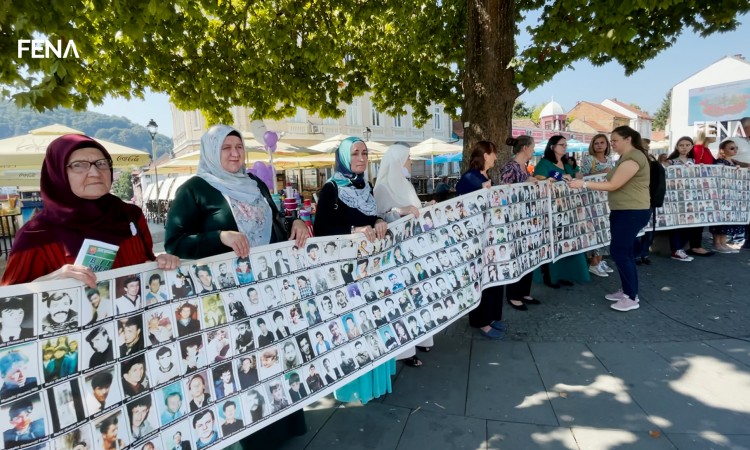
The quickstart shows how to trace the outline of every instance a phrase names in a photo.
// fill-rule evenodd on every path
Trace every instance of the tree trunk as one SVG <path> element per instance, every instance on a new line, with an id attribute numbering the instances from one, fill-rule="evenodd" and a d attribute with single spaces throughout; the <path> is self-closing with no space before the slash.
<path id="1" fill-rule="evenodd" d="M 464 96 L 462 119 L 464 127 L 464 156 L 462 170 L 467 170 L 473 145 L 478 141 L 487 140 L 495 143 L 498 149 L 498 159 L 494 170 L 490 172 L 494 184 L 497 182 L 500 167 L 510 158 L 511 152 L 505 141 L 511 134 L 513 105 L 520 92 L 514 80 L 514 70 L 508 66 L 515 54 L 515 32 L 516 26 L 515 0 L 468 0 L 467 9 L 467 22 L 468 28 L 465 47 L 466 59 L 462 83 Z"/>

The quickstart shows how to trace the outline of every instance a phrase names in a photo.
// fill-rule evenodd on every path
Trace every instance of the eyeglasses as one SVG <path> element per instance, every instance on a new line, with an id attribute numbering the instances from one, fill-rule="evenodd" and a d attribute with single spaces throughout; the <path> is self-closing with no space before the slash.
<path id="1" fill-rule="evenodd" d="M 104 158 L 92 162 L 88 161 L 74 161 L 68 164 L 66 167 L 70 168 L 72 172 L 79 174 L 85 173 L 89 171 L 92 165 L 96 167 L 97 170 L 102 171 L 111 169 L 113 163 L 111 159 Z"/>

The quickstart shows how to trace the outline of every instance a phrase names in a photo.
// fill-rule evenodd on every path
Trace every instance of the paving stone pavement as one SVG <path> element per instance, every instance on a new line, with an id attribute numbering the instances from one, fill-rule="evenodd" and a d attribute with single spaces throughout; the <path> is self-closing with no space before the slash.
<path id="1" fill-rule="evenodd" d="M 691 263 L 676 262 L 664 256 L 653 256 L 654 265 L 639 267 L 641 309 L 626 313 L 613 312 L 603 295 L 619 288 L 619 277 L 597 278 L 588 284 L 554 290 L 534 284 L 533 295 L 544 302 L 523 312 L 504 307 L 504 320 L 509 328 L 506 340 L 498 342 L 483 339 L 462 319 L 437 336 L 433 352 L 420 354 L 425 366 L 417 369 L 400 365 L 391 394 L 364 405 L 339 403 L 330 396 L 307 408 L 308 434 L 288 441 L 282 449 L 468 449 L 472 450 L 519 449 L 575 449 L 579 450 L 662 449 L 750 449 L 750 296 L 746 288 L 750 273 L 750 251 L 697 259 Z"/>

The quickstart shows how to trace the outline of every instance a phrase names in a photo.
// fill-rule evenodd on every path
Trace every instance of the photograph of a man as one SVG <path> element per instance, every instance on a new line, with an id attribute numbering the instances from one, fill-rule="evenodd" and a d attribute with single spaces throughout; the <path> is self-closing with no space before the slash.
<path id="1" fill-rule="evenodd" d="M 97 448 L 101 450 L 119 450 L 123 448 L 127 445 L 126 441 L 121 437 L 126 434 L 120 432 L 119 424 L 121 413 L 119 410 L 117 412 L 105 417 L 100 421 L 94 425 L 99 434 L 98 439 Z"/>
<path id="2" fill-rule="evenodd" d="M 0 298 L 0 343 L 4 343 L 29 338 L 34 336 L 33 324 L 31 323 L 33 319 L 33 295 L 10 297 Z"/>
<path id="3" fill-rule="evenodd" d="M 241 417 L 241 413 L 238 407 L 237 398 L 236 396 L 235 399 L 226 401 L 221 407 L 220 415 L 223 420 L 221 427 L 222 433 L 224 436 L 228 436 L 244 428 L 244 422 Z"/>
<path id="4" fill-rule="evenodd" d="M 172 346 L 167 345 L 159 348 L 155 353 L 156 365 L 156 370 L 152 370 L 152 376 L 156 386 L 174 379 L 180 376 L 180 369 L 176 359 L 174 350 Z"/>
<path id="5" fill-rule="evenodd" d="M 71 293 L 65 292 L 46 292 L 42 294 L 42 300 L 43 306 L 46 306 L 46 311 L 42 311 L 41 330 L 42 334 L 47 333 L 64 331 L 76 328 L 79 326 L 77 307 L 78 306 Z"/>
<path id="6" fill-rule="evenodd" d="M 209 266 L 204 264 L 205 265 L 194 265 L 193 270 L 196 280 L 197 293 L 201 295 L 213 292 L 217 290 L 217 286 L 213 281 L 213 277 L 210 270 Z"/>
<path id="7" fill-rule="evenodd" d="M 162 408 L 160 416 L 161 424 L 163 426 L 168 424 L 183 416 L 185 412 L 184 410 L 184 406 L 182 390 L 178 381 L 162 389 L 162 393 L 164 406 Z"/>
<path id="8" fill-rule="evenodd" d="M 36 394 L 10 403 L 7 410 L 9 415 L 10 429 L 3 431 L 4 445 L 5 449 L 15 448 L 35 441 L 45 437 L 45 421 L 43 417 L 43 406 L 41 403 L 39 395 Z"/>
<path id="9" fill-rule="evenodd" d="M 152 305 L 161 302 L 167 301 L 169 298 L 162 274 L 159 272 L 155 272 L 148 277 L 148 281 L 146 289 L 145 300 L 145 305 Z"/>
<path id="10" fill-rule="evenodd" d="M 199 450 L 214 443 L 220 438 L 216 426 L 216 420 L 213 410 L 209 408 L 193 416 L 192 423 L 194 431 L 194 435 L 197 449 Z"/>
<path id="11" fill-rule="evenodd" d="M 223 289 L 227 289 L 237 287 L 237 283 L 232 273 L 228 271 L 228 264 L 223 262 L 218 265 L 219 273 L 217 279 L 219 286 Z"/>
<path id="12" fill-rule="evenodd" d="M 190 302 L 185 302 L 176 307 L 177 328 L 179 336 L 185 336 L 200 331 L 200 323 L 198 319 L 198 306 Z"/>
<path id="13" fill-rule="evenodd" d="M 196 374 L 191 377 L 187 383 L 187 391 L 188 389 L 190 399 L 189 404 L 189 408 L 191 412 L 196 411 L 212 401 L 211 397 L 207 390 L 206 378 L 204 378 L 204 374 Z"/>
<path id="14" fill-rule="evenodd" d="M 109 297 L 109 282 L 99 282 L 96 289 L 88 288 L 85 291 L 87 304 L 84 302 L 83 309 L 84 324 L 90 324 L 110 317 L 113 313 L 113 305 Z"/>
<path id="15" fill-rule="evenodd" d="M 115 306 L 117 315 L 135 312 L 141 309 L 143 305 L 141 294 L 141 288 L 140 279 L 136 276 L 127 276 L 121 284 L 119 279 L 114 283 L 118 286 L 122 286 L 120 292 L 123 294 L 115 299 Z"/>
<path id="16" fill-rule="evenodd" d="M 94 368 L 112 361 L 114 360 L 114 344 L 106 326 L 100 326 L 93 329 L 85 335 L 85 340 L 89 348 L 85 352 L 90 355 L 88 359 L 88 368 Z"/>
<path id="17" fill-rule="evenodd" d="M 248 321 L 244 321 L 236 325 L 235 332 L 235 348 L 237 353 L 240 354 L 249 351 L 254 350 L 255 348 L 254 336 L 252 330 Z"/>
<path id="18" fill-rule="evenodd" d="M 84 386 L 85 390 L 85 396 L 88 416 L 90 416 L 104 410 L 117 403 L 122 399 L 117 388 L 112 389 L 115 367 L 110 367 L 85 378 Z"/>
<path id="19" fill-rule="evenodd" d="M 157 427 L 152 422 L 153 418 L 151 415 L 152 399 L 150 395 L 145 395 L 127 404 L 127 410 L 130 426 L 131 435 L 133 440 L 137 441 L 145 437 L 154 431 Z"/>
<path id="20" fill-rule="evenodd" d="M 127 397 L 135 396 L 144 392 L 150 387 L 148 378 L 146 376 L 146 368 L 145 357 L 144 355 L 140 355 L 121 363 L 121 368 L 122 378 L 121 383 L 124 395 Z"/>
<path id="21" fill-rule="evenodd" d="M 141 315 L 136 315 L 118 320 L 118 336 L 120 344 L 119 349 L 119 356 L 124 357 L 129 356 L 143 350 L 144 349 L 143 332 L 143 319 Z"/>
<path id="22" fill-rule="evenodd" d="M 35 368 L 35 363 L 37 359 L 34 353 L 33 343 L 0 353 L 0 377 L 3 383 L 0 389 L 0 399 L 7 399 L 35 388 L 38 386 L 37 372 Z"/>
<path id="23" fill-rule="evenodd" d="M 240 358 L 238 362 L 238 379 L 240 384 L 240 388 L 243 389 L 250 387 L 258 383 L 259 379 L 257 365 L 257 361 L 255 355 L 248 355 Z"/>

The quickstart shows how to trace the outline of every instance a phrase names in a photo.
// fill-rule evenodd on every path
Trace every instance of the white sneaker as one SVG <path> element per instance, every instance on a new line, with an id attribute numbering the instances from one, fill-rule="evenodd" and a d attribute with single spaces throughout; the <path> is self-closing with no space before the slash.
<path id="1" fill-rule="evenodd" d="M 597 265 L 593 266 L 589 266 L 589 272 L 600 277 L 608 277 L 608 274 L 602 269 L 600 265 Z"/>
<path id="2" fill-rule="evenodd" d="M 622 290 L 622 289 L 619 290 L 613 293 L 605 295 L 605 299 L 609 300 L 610 301 L 619 301 L 624 298 L 626 298 L 626 296 Z"/>
<path id="3" fill-rule="evenodd" d="M 607 273 L 612 273 L 615 271 L 605 262 L 607 261 L 602 260 L 599 264 L 599 266 L 600 270 L 604 270 Z"/>
<path id="4" fill-rule="evenodd" d="M 671 258 L 675 260 L 682 261 L 686 262 L 693 261 L 693 257 L 688 256 L 684 251 L 685 250 L 678 250 L 672 254 Z"/>
<path id="5" fill-rule="evenodd" d="M 613 309 L 618 311 L 625 312 L 637 309 L 640 307 L 637 296 L 635 300 L 633 300 L 628 297 L 624 295 L 617 302 L 609 306 Z"/>

